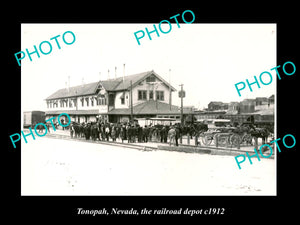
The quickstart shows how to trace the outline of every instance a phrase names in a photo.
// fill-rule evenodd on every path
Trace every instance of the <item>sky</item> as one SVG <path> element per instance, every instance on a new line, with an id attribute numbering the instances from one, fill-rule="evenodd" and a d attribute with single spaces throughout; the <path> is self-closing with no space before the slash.
<path id="1" fill-rule="evenodd" d="M 152 41 L 146 36 L 140 40 L 139 46 L 133 34 L 140 30 L 153 30 L 153 24 L 25 24 L 21 25 L 21 51 L 34 51 L 34 44 L 38 49 L 41 42 L 48 41 L 52 44 L 52 52 L 46 56 L 40 53 L 40 58 L 35 54 L 31 55 L 33 61 L 29 61 L 28 54 L 21 62 L 21 97 L 22 111 L 40 110 L 47 111 L 45 99 L 57 90 L 65 87 L 70 75 L 70 86 L 78 85 L 108 79 L 108 71 L 111 79 L 115 77 L 115 67 L 117 67 L 117 77 L 123 76 L 123 64 L 125 64 L 125 75 L 128 75 L 153 70 L 167 81 L 171 80 L 171 85 L 179 91 L 182 83 L 186 94 L 184 101 L 184 106 L 194 106 L 201 109 L 206 108 L 210 101 L 221 101 L 225 102 L 240 101 L 246 98 L 269 97 L 276 92 L 276 78 L 275 71 L 269 70 L 276 66 L 276 24 L 201 24 L 197 23 L 186 24 L 182 22 L 179 29 L 175 22 L 170 32 L 166 34 L 159 32 L 159 38 L 155 33 L 151 33 Z M 252 84 L 253 92 L 247 88 L 241 92 L 242 96 L 240 98 L 235 88 L 235 84 L 239 82 L 254 81 L 254 76 L 258 77 L 264 71 L 269 71 L 273 76 L 273 82 L 269 85 L 261 85 L 261 89 Z M 66 45 L 62 39 L 62 35 L 67 31 L 72 31 L 76 38 L 74 44 Z M 177 91 L 172 95 L 173 105 L 180 105 Z M 59 50 L 54 40 L 49 39 L 58 35 L 57 39 L 61 48 Z M 72 37 L 67 33 L 65 41 L 72 42 Z M 161 29 L 168 30 L 168 25 L 164 24 Z M 47 44 L 43 44 L 43 51 L 47 51 Z M 264 78 L 267 83 L 268 78 Z"/>

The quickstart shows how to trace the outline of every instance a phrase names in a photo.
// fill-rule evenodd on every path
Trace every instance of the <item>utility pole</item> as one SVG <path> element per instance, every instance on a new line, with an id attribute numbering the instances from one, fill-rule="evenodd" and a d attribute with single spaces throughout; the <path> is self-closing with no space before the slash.
<path id="1" fill-rule="evenodd" d="M 130 120 L 132 124 L 133 122 L 133 106 L 132 91 L 132 79 L 130 82 L 130 105 L 131 113 Z"/>
<path id="2" fill-rule="evenodd" d="M 183 88 L 183 84 L 182 84 L 178 86 L 181 86 L 181 90 L 179 94 L 179 96 L 181 99 L 181 123 L 183 126 L 183 99 L 184 95 Z"/>

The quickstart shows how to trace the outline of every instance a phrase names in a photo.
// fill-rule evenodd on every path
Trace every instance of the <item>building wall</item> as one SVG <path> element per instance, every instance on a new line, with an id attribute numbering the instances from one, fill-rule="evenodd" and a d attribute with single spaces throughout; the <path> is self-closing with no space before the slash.
<path id="1" fill-rule="evenodd" d="M 129 108 L 129 104 L 130 104 L 129 100 L 130 96 L 129 95 L 129 91 L 123 92 L 122 90 L 121 92 L 117 92 L 115 98 L 115 108 Z M 124 104 L 121 104 L 121 95 L 122 97 L 125 92 L 124 98 L 125 98 L 124 100 Z"/>
<path id="2" fill-rule="evenodd" d="M 62 99 L 67 100 L 67 105 L 65 102 L 63 107 L 62 105 L 61 107 L 60 100 L 61 99 L 57 99 L 58 105 L 57 103 L 57 107 L 53 107 L 53 103 L 51 108 L 49 107 L 47 107 L 47 112 L 48 111 L 65 110 L 92 110 L 99 109 L 99 113 L 107 113 L 107 105 L 97 105 L 96 95 L 91 95 L 87 96 L 81 96 L 72 98 L 64 98 Z M 75 98 L 77 101 L 77 108 L 73 100 L 70 100 L 73 99 L 74 99 Z M 82 103 L 81 99 L 84 98 L 84 104 L 82 107 Z M 69 103 L 69 102 L 71 101 L 72 102 L 71 107 Z M 93 100 L 93 106 L 92 103 L 92 98 Z M 46 106 L 47 106 L 47 102 L 46 101 Z M 88 101 L 88 105 L 87 107 L 87 103 Z"/>
<path id="3" fill-rule="evenodd" d="M 96 96 L 97 95 L 92 95 L 88 96 L 77 97 L 78 110 L 86 110 L 90 109 L 91 110 L 95 109 L 99 109 L 100 106 L 106 108 L 106 113 L 107 111 L 107 106 L 105 105 L 97 105 Z M 84 104 L 82 107 L 82 103 L 81 99 L 84 98 Z M 92 98 L 93 100 L 93 107 L 92 105 Z M 87 102 L 89 103 L 87 107 Z M 85 100 L 88 99 L 88 101 Z"/>
<path id="4" fill-rule="evenodd" d="M 144 80 L 141 84 L 134 87 L 132 95 L 133 95 L 133 105 L 136 105 L 149 100 L 149 94 L 152 89 L 154 95 L 152 99 L 156 100 L 156 91 L 164 91 L 164 100 L 160 102 L 169 103 L 169 87 L 162 83 L 162 84 L 151 85 L 146 82 L 146 80 Z M 143 90 L 147 91 L 147 99 L 145 100 L 139 100 L 138 97 L 138 92 L 139 90 Z"/>
<path id="5" fill-rule="evenodd" d="M 133 88 L 132 94 L 133 100 L 133 105 L 137 105 L 146 101 L 149 101 L 150 97 L 149 98 L 150 91 L 153 91 L 153 100 L 156 100 L 156 91 L 163 91 L 164 93 L 164 100 L 160 100 L 160 101 L 168 104 L 169 102 L 169 86 L 168 88 L 165 84 L 149 85 L 145 80 Z M 127 92 L 119 91 L 121 92 L 116 92 L 115 99 L 115 108 L 129 108 L 130 106 L 130 91 L 125 91 Z M 139 90 L 143 91 L 147 91 L 146 97 L 148 97 L 144 100 L 139 100 L 138 97 Z M 121 96 L 123 96 L 123 93 L 125 98 L 124 101 L 125 104 L 121 104 Z"/>

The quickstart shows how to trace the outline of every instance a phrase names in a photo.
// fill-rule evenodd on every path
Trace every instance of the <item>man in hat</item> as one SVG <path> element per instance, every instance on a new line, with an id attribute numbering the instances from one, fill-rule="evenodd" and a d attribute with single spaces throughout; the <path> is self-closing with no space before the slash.
<path id="1" fill-rule="evenodd" d="M 172 143 L 174 143 L 175 138 L 176 134 L 176 131 L 174 127 L 175 126 L 171 126 L 169 131 L 168 132 L 168 136 L 170 141 L 169 144 L 171 147 Z"/>

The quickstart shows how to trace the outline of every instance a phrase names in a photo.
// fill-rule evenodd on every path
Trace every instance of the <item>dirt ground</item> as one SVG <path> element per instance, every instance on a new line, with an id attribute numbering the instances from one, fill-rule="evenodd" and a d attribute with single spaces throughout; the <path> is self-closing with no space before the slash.
<path id="1" fill-rule="evenodd" d="M 117 146 L 113 146 L 69 140 L 52 139 L 45 136 L 22 144 L 21 175 L 21 195 L 28 195 L 276 195 L 276 160 L 262 158 L 260 162 L 256 158 L 252 158 L 253 163 L 251 166 L 248 160 L 241 164 L 242 168 L 240 171 L 233 156 L 225 156 L 201 154 L 160 151 L 144 151 Z"/>

